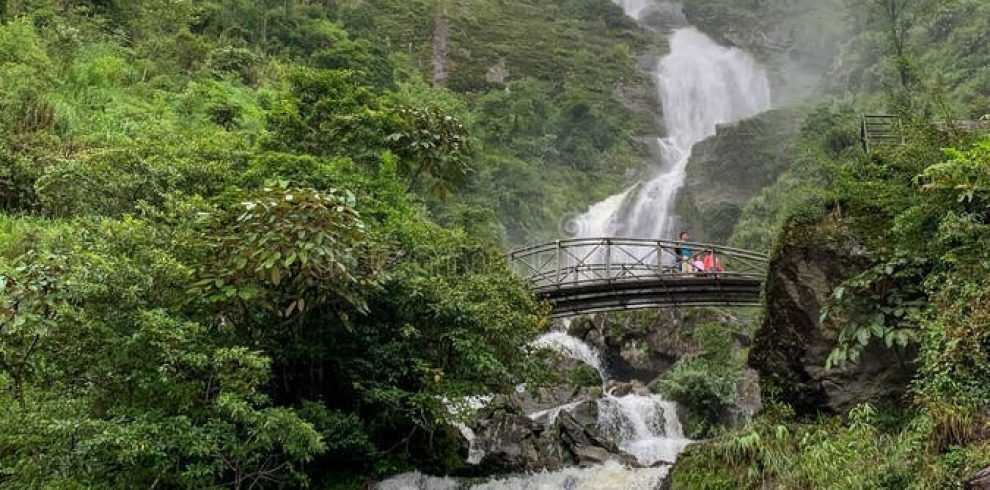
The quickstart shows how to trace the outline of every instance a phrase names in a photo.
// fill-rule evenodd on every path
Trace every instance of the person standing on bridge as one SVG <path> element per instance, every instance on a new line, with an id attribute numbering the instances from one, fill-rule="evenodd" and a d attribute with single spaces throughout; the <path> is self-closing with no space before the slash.
<path id="1" fill-rule="evenodd" d="M 681 243 L 678 248 L 675 249 L 675 253 L 679 256 L 680 272 L 683 273 L 689 273 L 694 272 L 694 267 L 692 263 L 692 255 L 690 246 L 685 243 Z M 684 242 L 691 240 L 689 232 L 685 230 L 680 232 L 679 241 Z"/>

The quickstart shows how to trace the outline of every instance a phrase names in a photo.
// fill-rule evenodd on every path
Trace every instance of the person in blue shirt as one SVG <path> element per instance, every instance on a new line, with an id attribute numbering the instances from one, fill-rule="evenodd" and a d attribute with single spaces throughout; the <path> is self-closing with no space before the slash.
<path id="1" fill-rule="evenodd" d="M 686 244 L 681 244 L 675 251 L 679 256 L 680 272 L 685 273 L 694 272 L 694 267 L 692 264 L 692 255 L 690 246 Z M 679 241 L 685 242 L 690 240 L 690 235 L 688 231 L 681 231 L 679 237 Z"/>

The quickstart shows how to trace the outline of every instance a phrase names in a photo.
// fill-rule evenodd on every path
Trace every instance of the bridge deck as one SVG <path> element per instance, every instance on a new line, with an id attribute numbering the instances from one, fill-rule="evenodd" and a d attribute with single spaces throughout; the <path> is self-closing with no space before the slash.
<path id="1" fill-rule="evenodd" d="M 509 255 L 514 267 L 528 279 L 534 292 L 551 303 L 554 317 L 569 316 L 607 311 L 667 307 L 712 306 L 750 306 L 759 304 L 762 284 L 766 274 L 766 256 L 755 252 L 708 244 L 620 238 L 597 238 L 559 241 L 518 250 Z M 680 272 L 678 262 L 683 246 L 699 254 L 710 253 L 723 268 L 720 272 Z"/>

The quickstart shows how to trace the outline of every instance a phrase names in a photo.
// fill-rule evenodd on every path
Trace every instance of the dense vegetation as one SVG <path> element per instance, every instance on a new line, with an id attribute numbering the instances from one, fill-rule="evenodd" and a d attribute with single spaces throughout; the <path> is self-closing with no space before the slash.
<path id="1" fill-rule="evenodd" d="M 643 84 L 634 59 L 652 40 L 607 0 L 356 0 L 350 1 L 0 0 L 0 410 L 0 488 L 346 487 L 411 467 L 442 473 L 461 463 L 460 441 L 447 422 L 449 400 L 543 377 L 540 360 L 524 346 L 546 323 L 545 312 L 499 259 L 505 246 L 557 235 L 556 219 L 616 190 L 640 161 L 631 134 L 653 134 L 655 121 L 628 108 Z M 734 403 L 746 353 L 728 342 L 730 325 L 703 325 L 694 333 L 702 350 L 661 377 L 653 387 L 686 406 L 692 433 L 714 438 L 687 451 L 674 473 L 674 486 L 688 488 L 950 488 L 987 463 L 990 447 L 990 315 L 990 141 L 949 122 L 990 114 L 990 6 L 982 0 L 823 2 L 815 0 L 687 0 L 686 15 L 717 37 L 742 43 L 771 66 L 782 93 L 805 115 L 802 127 L 763 164 L 777 179 L 736 214 L 711 218 L 736 222 L 730 243 L 767 250 L 788 227 L 818 223 L 847 230 L 872 251 L 871 265 L 835 290 L 822 321 L 842 332 L 828 367 L 855 364 L 871 343 L 911 352 L 918 375 L 896 403 L 801 417 L 766 384 L 764 413 L 739 430 L 719 429 L 721 410 Z M 907 144 L 864 155 L 857 142 L 858 113 L 896 112 L 907 127 Z M 746 34 L 778 25 L 796 29 L 785 53 Z M 576 385 L 597 382 L 586 371 L 569 380 Z"/>
<path id="2" fill-rule="evenodd" d="M 0 486 L 8 488 L 63 488 L 345 486 L 415 465 L 441 472 L 460 461 L 444 403 L 461 395 L 502 389 L 540 373 L 524 345 L 544 324 L 544 310 L 504 265 L 501 246 L 553 230 L 554 216 L 614 190 L 622 169 L 637 162 L 627 134 L 645 124 L 613 98 L 612 89 L 623 79 L 636 84 L 632 50 L 644 40 L 620 9 L 604 1 L 532 2 L 476 2 L 469 12 L 443 1 L 76 1 L 0 1 L 0 329 Z M 449 80 L 428 80 L 436 19 L 449 20 Z M 509 74 L 487 81 L 484 69 L 499 62 Z M 517 7 L 543 15 L 520 18 Z"/>

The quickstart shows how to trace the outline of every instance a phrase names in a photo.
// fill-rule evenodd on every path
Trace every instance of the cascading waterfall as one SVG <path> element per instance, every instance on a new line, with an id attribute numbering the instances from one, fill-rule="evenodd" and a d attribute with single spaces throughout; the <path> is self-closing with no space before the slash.
<path id="1" fill-rule="evenodd" d="M 635 457 L 640 464 L 651 465 L 660 462 L 673 463 L 678 455 L 691 441 L 684 436 L 681 424 L 677 416 L 676 405 L 657 396 L 642 396 L 630 394 L 620 397 L 608 395 L 598 402 L 599 414 L 598 424 L 604 435 L 620 441 L 619 448 Z"/>
<path id="2" fill-rule="evenodd" d="M 661 60 L 655 74 L 668 135 L 659 141 L 661 156 L 651 178 L 637 183 L 621 193 L 599 202 L 578 218 L 577 235 L 581 237 L 617 236 L 661 239 L 673 237 L 676 225 L 673 210 L 677 192 L 684 184 L 687 165 L 692 146 L 715 133 L 716 124 L 736 121 L 767 110 L 771 105 L 769 83 L 765 71 L 747 54 L 739 49 L 722 47 L 692 26 L 674 30 L 670 40 L 671 53 Z M 650 3 L 644 0 L 614 0 L 631 16 L 643 15 Z"/>
<path id="3" fill-rule="evenodd" d="M 672 237 L 676 223 L 673 208 L 677 192 L 684 185 L 687 164 L 693 145 L 715 133 L 715 125 L 736 121 L 769 109 L 772 102 L 766 73 L 745 53 L 737 49 L 719 46 L 707 36 L 687 24 L 677 5 L 646 0 L 612 0 L 631 17 L 641 19 L 648 15 L 659 16 L 664 27 L 679 26 L 670 36 L 670 54 L 660 60 L 655 75 L 668 136 L 659 140 L 660 156 L 651 176 L 592 206 L 574 222 L 568 223 L 568 231 L 579 237 L 616 236 L 663 239 Z M 598 427 L 602 434 L 619 442 L 619 448 L 634 457 L 644 466 L 673 462 L 690 440 L 685 437 L 677 415 L 676 404 L 655 395 L 616 395 L 606 392 L 598 400 Z M 562 470 L 493 480 L 472 487 L 480 489 L 540 489 L 657 488 L 666 476 L 669 467 L 626 468 L 614 461 L 587 468 L 566 468 Z M 532 345 L 551 349 L 593 367 L 602 378 L 603 387 L 608 386 L 608 378 L 599 353 L 587 344 L 561 331 L 542 335 Z M 448 478 L 429 477 L 415 472 L 399 475 L 378 485 L 380 489 L 418 489 L 443 490 L 461 488 L 458 481 Z M 580 401 L 528 414 L 532 418 L 548 419 L 551 425 L 560 412 L 574 409 Z M 472 445 L 470 459 L 476 463 L 483 456 Z M 459 428 L 470 442 L 474 437 L 469 429 L 461 424 Z M 467 400 L 470 408 L 477 408 L 475 400 Z"/>
<path id="4" fill-rule="evenodd" d="M 649 466 L 661 462 L 672 463 L 681 450 L 691 441 L 685 437 L 676 410 L 676 405 L 656 395 L 633 395 L 615 396 L 607 392 L 598 401 L 598 425 L 603 435 L 619 442 L 619 449 L 635 457 L 640 464 Z M 596 350 L 579 339 L 562 332 L 552 332 L 543 335 L 531 344 L 537 347 L 548 348 L 593 367 L 599 372 L 604 387 L 608 385 L 608 375 L 602 365 L 600 356 Z M 574 409 L 581 402 L 575 402 L 529 414 L 534 419 L 546 418 L 550 424 L 560 412 Z"/>

